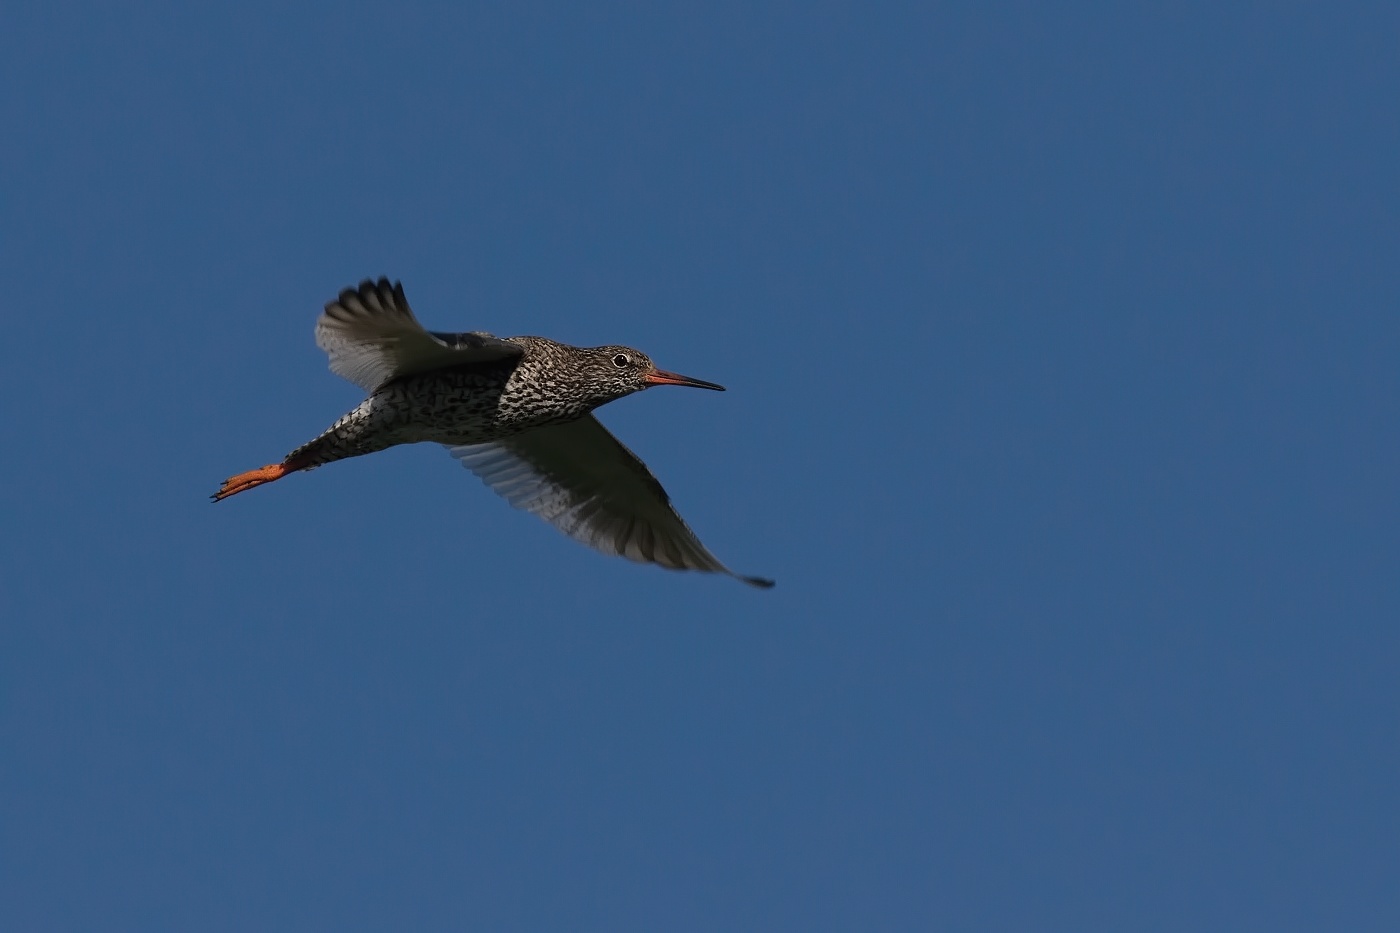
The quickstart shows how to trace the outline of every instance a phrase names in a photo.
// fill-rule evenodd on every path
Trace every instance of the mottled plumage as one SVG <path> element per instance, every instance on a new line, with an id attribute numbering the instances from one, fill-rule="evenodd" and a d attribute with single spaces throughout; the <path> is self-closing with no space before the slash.
<path id="1" fill-rule="evenodd" d="M 298 471 L 407 443 L 438 442 L 514 506 L 536 514 L 570 536 L 602 552 L 673 569 L 725 573 L 756 586 L 772 586 L 772 581 L 735 574 L 708 552 L 668 502 L 669 496 L 643 463 L 611 435 L 590 413 L 598 406 L 655 385 L 671 384 L 722 390 L 721 386 L 661 371 L 641 352 L 624 346 L 580 348 L 533 336 L 498 338 L 482 332 L 445 333 L 425 331 L 416 320 L 399 284 L 382 279 L 345 290 L 327 305 L 316 326 L 316 342 L 329 356 L 331 369 L 371 394 L 320 436 L 290 453 L 282 462 L 231 477 L 213 497 L 216 501 Z"/>

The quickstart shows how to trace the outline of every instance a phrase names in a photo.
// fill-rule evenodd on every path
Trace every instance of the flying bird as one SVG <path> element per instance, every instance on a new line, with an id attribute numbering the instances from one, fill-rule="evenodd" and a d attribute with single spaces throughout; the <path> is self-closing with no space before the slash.
<path id="1" fill-rule="evenodd" d="M 216 502 L 296 472 L 408 443 L 437 442 L 513 506 L 535 514 L 569 536 L 604 553 L 673 569 L 727 574 L 756 587 L 772 587 L 772 580 L 734 573 L 705 548 L 670 503 L 669 496 L 644 463 L 613 436 L 591 413 L 599 406 L 653 386 L 674 385 L 724 391 L 720 385 L 658 369 L 645 354 L 625 346 L 575 347 L 537 336 L 496 337 L 484 332 L 448 333 L 426 331 L 415 318 L 400 283 L 383 278 L 343 290 L 325 309 L 316 324 L 316 342 L 329 356 L 330 369 L 371 394 L 315 439 L 290 452 L 282 461 L 230 477 L 212 497 Z"/>

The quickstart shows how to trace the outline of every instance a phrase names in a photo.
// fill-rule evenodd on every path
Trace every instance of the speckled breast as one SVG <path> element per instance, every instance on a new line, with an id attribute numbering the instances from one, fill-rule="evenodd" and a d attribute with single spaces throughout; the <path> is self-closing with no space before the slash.
<path id="1" fill-rule="evenodd" d="M 482 443 L 541 426 L 571 420 L 587 412 L 587 407 L 561 394 L 549 392 L 532 373 L 519 367 L 475 368 L 456 370 L 445 370 L 395 381 L 375 394 L 375 407 L 385 409 L 386 420 L 405 441 L 428 441 L 450 444 Z"/>

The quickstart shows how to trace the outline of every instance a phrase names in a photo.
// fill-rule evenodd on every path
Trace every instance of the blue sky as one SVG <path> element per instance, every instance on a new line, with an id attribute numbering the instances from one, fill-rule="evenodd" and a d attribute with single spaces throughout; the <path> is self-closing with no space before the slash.
<path id="1" fill-rule="evenodd" d="M 1400 922 L 1398 477 L 1400 473 L 1400 209 L 1398 15 L 1381 4 L 509 4 L 100 5 L 51 3 L 0 12 L 0 268 L 5 278 L 0 516 L 0 922 L 6 930 L 1394 930 Z M 427 326 L 639 346 L 664 367 L 727 385 L 726 395 L 661 389 L 604 408 L 601 419 L 652 466 L 703 540 L 735 569 L 778 579 L 771 592 L 604 559 L 509 508 L 437 448 L 412 446 L 325 467 L 213 507 L 206 498 L 227 475 L 281 458 L 361 398 L 328 371 L 310 333 L 320 306 L 345 285 L 380 274 L 400 279 Z"/>

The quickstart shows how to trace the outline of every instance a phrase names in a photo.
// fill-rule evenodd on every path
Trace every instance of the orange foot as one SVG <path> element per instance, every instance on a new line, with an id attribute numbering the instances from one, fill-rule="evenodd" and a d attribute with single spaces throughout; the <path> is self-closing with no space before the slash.
<path id="1" fill-rule="evenodd" d="M 239 474 L 224 481 L 219 491 L 211 497 L 216 502 L 233 495 L 282 478 L 294 470 L 285 464 L 280 463 L 266 466 Z"/>

